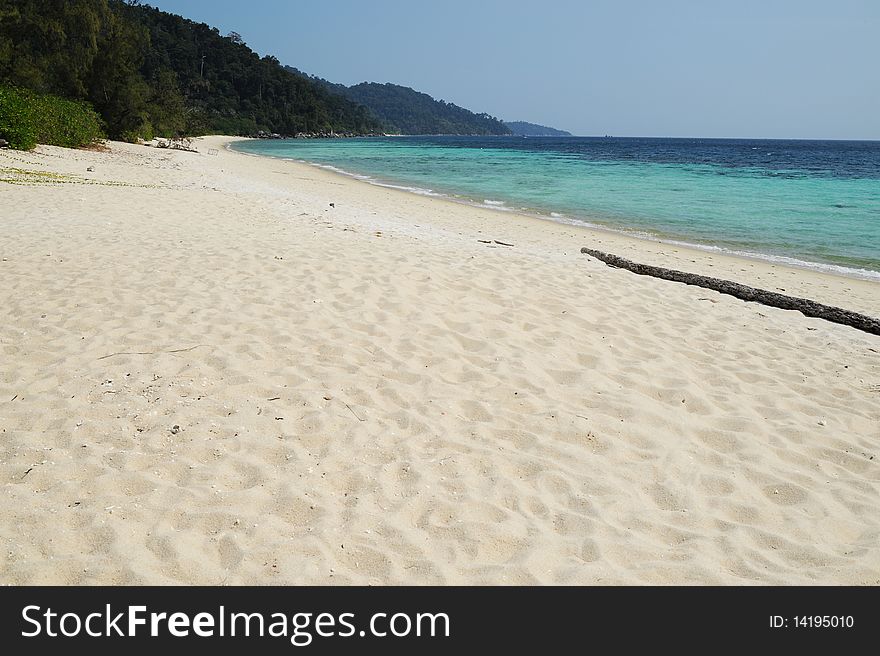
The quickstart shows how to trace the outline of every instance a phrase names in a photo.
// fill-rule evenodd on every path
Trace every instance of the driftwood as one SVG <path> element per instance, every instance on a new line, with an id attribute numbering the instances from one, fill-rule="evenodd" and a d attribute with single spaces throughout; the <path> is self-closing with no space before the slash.
<path id="1" fill-rule="evenodd" d="M 156 148 L 165 149 L 170 149 L 196 153 L 199 151 L 193 147 L 193 141 L 191 138 L 179 137 L 173 137 L 167 140 L 159 139 L 157 141 Z"/>
<path id="2" fill-rule="evenodd" d="M 869 316 L 833 306 L 826 305 L 807 299 L 799 298 L 751 287 L 730 281 L 637 263 L 614 255 L 583 247 L 581 253 L 587 254 L 604 262 L 612 267 L 625 269 L 637 274 L 702 287 L 733 296 L 739 299 L 787 310 L 796 310 L 808 317 L 820 318 L 832 322 L 852 327 L 871 334 L 880 335 L 880 320 Z"/>

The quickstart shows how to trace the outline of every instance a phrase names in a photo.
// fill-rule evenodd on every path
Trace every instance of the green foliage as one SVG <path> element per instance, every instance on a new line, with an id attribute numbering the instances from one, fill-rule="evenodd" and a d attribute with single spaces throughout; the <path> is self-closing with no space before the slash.
<path id="1" fill-rule="evenodd" d="M 126 19 L 120 11 L 110 11 L 101 24 L 98 35 L 99 50 L 86 77 L 87 96 L 106 121 L 108 132 L 112 137 L 135 142 L 149 121 L 147 102 L 150 95 L 150 87 L 140 72 L 149 43 L 149 37 L 146 29 Z"/>
<path id="2" fill-rule="evenodd" d="M 0 83 L 90 103 L 98 111 L 111 138 L 133 141 L 158 135 L 166 137 L 215 133 L 251 134 L 261 130 L 290 136 L 301 132 L 365 134 L 392 131 L 414 134 L 509 134 L 509 130 L 493 116 L 475 113 L 404 87 L 364 83 L 347 89 L 282 66 L 273 56 L 258 57 L 235 31 L 223 37 L 217 29 L 129 0 L 0 0 Z M 13 126 L 25 134 L 28 126 Z"/>
<path id="3" fill-rule="evenodd" d="M 323 80 L 318 80 L 328 88 L 370 109 L 385 125 L 388 131 L 409 134 L 501 135 L 510 134 L 511 130 L 496 118 L 484 113 L 477 114 L 451 103 L 435 99 L 430 96 L 407 87 L 391 84 L 363 83 L 350 87 L 334 85 Z"/>
<path id="4" fill-rule="evenodd" d="M 233 33 L 224 38 L 216 29 L 128 0 L 0 0 L 0 83 L 90 102 L 102 117 L 110 138 L 133 140 L 155 136 L 197 135 L 212 132 L 252 133 L 259 130 L 289 134 L 300 132 L 339 132 L 368 133 L 382 130 L 382 125 L 363 107 L 330 91 L 306 76 L 285 70 L 274 57 L 260 57 L 247 47 L 240 35 Z"/>
<path id="5" fill-rule="evenodd" d="M 37 134 L 36 117 L 25 93 L 13 88 L 0 86 L 0 138 L 6 139 L 12 148 L 23 150 L 29 150 L 37 144 Z"/>
<path id="6" fill-rule="evenodd" d="M 542 137 L 569 137 L 573 135 L 570 132 L 532 123 L 520 121 L 511 121 L 504 124 L 516 135 Z"/>
<path id="7" fill-rule="evenodd" d="M 13 148 L 25 150 L 32 148 L 38 143 L 69 147 L 78 147 L 92 143 L 103 137 L 100 118 L 88 104 L 69 100 L 47 94 L 38 94 L 34 92 L 0 85 L 0 138 L 6 139 Z"/>
<path id="8" fill-rule="evenodd" d="M 179 125 L 190 134 L 213 132 L 248 134 L 261 130 L 290 135 L 300 132 L 349 132 L 361 134 L 382 131 L 382 125 L 363 107 L 328 90 L 307 76 L 285 69 L 276 58 L 269 56 L 261 58 L 246 45 L 240 35 L 233 33 L 225 37 L 214 28 L 142 5 L 126 8 L 126 15 L 148 30 L 150 42 L 142 72 L 155 88 L 163 71 L 172 71 L 185 111 L 182 117 L 179 109 L 170 111 Z"/>
<path id="9" fill-rule="evenodd" d="M 109 15 L 108 0 L 77 0 L 76 2 L 55 0 L 0 0 L 0 44 L 0 81 L 40 92 L 46 92 L 68 97 L 84 98 L 86 94 L 87 77 L 101 46 L 99 40 L 101 27 Z"/>

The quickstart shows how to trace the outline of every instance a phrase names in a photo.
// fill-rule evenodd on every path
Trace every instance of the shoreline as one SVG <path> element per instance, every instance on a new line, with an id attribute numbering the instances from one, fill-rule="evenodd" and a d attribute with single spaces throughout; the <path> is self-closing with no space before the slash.
<path id="1" fill-rule="evenodd" d="M 646 264 L 684 270 L 694 274 L 709 275 L 772 291 L 801 290 L 793 295 L 863 313 L 880 318 L 880 281 L 871 278 L 845 274 L 817 267 L 805 266 L 783 261 L 774 261 L 771 256 L 755 256 L 727 251 L 721 248 L 673 241 L 645 234 L 638 234 L 572 220 L 566 221 L 512 209 L 503 210 L 438 193 L 428 195 L 416 192 L 402 186 L 375 182 L 360 175 L 313 162 L 240 151 L 231 146 L 235 142 L 253 140 L 246 137 L 224 137 L 215 137 L 226 151 L 232 154 L 285 163 L 358 184 L 429 201 L 445 203 L 491 213 L 518 221 L 575 230 L 579 235 L 599 244 L 608 243 L 612 245 L 603 249 L 615 254 Z"/>
<path id="2" fill-rule="evenodd" d="M 437 198 L 481 209 L 487 209 L 586 229 L 604 233 L 609 233 L 643 241 L 661 243 L 707 253 L 715 253 L 728 257 L 761 262 L 851 279 L 880 283 L 880 271 L 826 262 L 805 260 L 780 254 L 741 251 L 723 246 L 693 242 L 661 234 L 594 223 L 587 219 L 572 218 L 551 210 L 548 215 L 537 210 L 509 207 L 505 201 L 499 201 L 500 206 L 495 206 L 495 201 L 480 201 L 476 199 L 408 185 L 404 182 L 380 179 L 368 174 L 354 173 L 332 165 L 288 157 L 277 157 L 269 154 L 253 153 L 235 149 L 232 145 L 240 141 L 259 141 L 248 137 L 236 138 L 223 144 L 230 152 L 303 164 L 376 186 L 394 189 L 430 198 Z"/>
<path id="3" fill-rule="evenodd" d="M 0 241 L 0 302 L 12 319 L 0 326 L 0 584 L 27 585 L 515 585 L 880 585 L 880 337 L 791 311 L 739 300 L 713 290 L 637 275 L 580 253 L 584 246 L 654 265 L 704 274 L 879 315 L 880 293 L 874 283 L 710 254 L 366 184 L 310 165 L 228 151 L 225 137 L 206 137 L 192 153 L 112 142 L 104 152 L 42 147 L 27 153 L 0 151 L 5 206 Z"/>

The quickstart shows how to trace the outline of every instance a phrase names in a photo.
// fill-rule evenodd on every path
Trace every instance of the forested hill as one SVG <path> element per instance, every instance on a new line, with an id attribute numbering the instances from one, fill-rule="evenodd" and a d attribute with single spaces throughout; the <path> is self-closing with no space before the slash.
<path id="1" fill-rule="evenodd" d="M 451 103 L 434 99 L 429 95 L 406 87 L 388 83 L 384 84 L 364 82 L 350 87 L 313 78 L 322 83 L 330 90 L 340 94 L 351 100 L 367 107 L 384 125 L 387 132 L 414 135 L 432 135 L 441 134 L 464 135 L 508 135 L 512 132 L 500 120 L 485 113 L 475 113 Z"/>
<path id="2" fill-rule="evenodd" d="M 569 137 L 573 135 L 569 132 L 545 126 L 521 121 L 516 121 L 512 122 L 505 122 L 505 125 L 511 130 L 513 134 L 523 136 L 548 137 Z"/>
<path id="3" fill-rule="evenodd" d="M 92 103 L 103 120 L 108 137 L 129 140 L 181 134 L 192 135 L 210 133 L 251 134 L 260 131 L 292 136 L 302 132 L 369 134 L 388 132 L 411 134 L 504 135 L 512 132 L 503 122 L 487 114 L 478 114 L 406 87 L 390 84 L 363 83 L 350 87 L 334 84 L 281 65 L 275 57 L 256 55 L 238 34 L 221 35 L 218 29 L 158 10 L 135 0 L 0 0 L 0 84 Z"/>
<path id="4" fill-rule="evenodd" d="M 0 0 L 0 83 L 91 102 L 104 119 L 109 137 L 131 139 L 161 135 L 215 133 L 249 134 L 261 130 L 289 135 L 301 132 L 347 132 L 363 134 L 381 131 L 383 125 L 365 108 L 301 74 L 285 69 L 273 56 L 258 57 L 235 32 L 223 37 L 217 29 L 129 0 L 79 0 L 72 2 L 37 0 Z"/>

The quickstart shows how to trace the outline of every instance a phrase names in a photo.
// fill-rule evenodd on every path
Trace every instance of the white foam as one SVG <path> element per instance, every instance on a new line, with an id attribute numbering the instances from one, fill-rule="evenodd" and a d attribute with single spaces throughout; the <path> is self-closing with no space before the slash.
<path id="1" fill-rule="evenodd" d="M 871 270 L 819 262 L 813 262 L 782 255 L 766 254 L 740 250 L 712 245 L 697 244 L 688 242 L 660 238 L 659 241 L 673 245 L 678 245 L 699 250 L 713 252 L 751 259 L 760 260 L 789 266 L 856 278 L 880 282 L 880 272 Z"/>
<path id="2" fill-rule="evenodd" d="M 876 271 L 827 263 L 809 261 L 782 255 L 768 254 L 746 251 L 714 245 L 702 244 L 666 238 L 646 231 L 633 229 L 619 228 L 568 217 L 552 211 L 549 216 L 531 213 L 539 218 L 565 224 L 578 226 L 625 235 L 631 237 L 708 252 L 713 252 L 722 254 L 780 264 L 787 266 L 823 272 L 848 277 L 880 282 L 880 271 Z"/>
<path id="3" fill-rule="evenodd" d="M 482 202 L 478 206 L 489 209 L 503 211 L 508 212 L 513 211 L 513 208 L 507 207 L 503 201 L 498 201 L 487 199 Z M 468 202 L 467 199 L 464 199 L 465 202 L 469 204 L 477 204 L 472 201 Z"/>
<path id="4" fill-rule="evenodd" d="M 434 191 L 430 189 L 411 186 L 391 184 L 370 179 L 368 182 L 376 186 L 401 190 L 425 196 L 439 197 L 443 197 L 446 195 Z"/>

